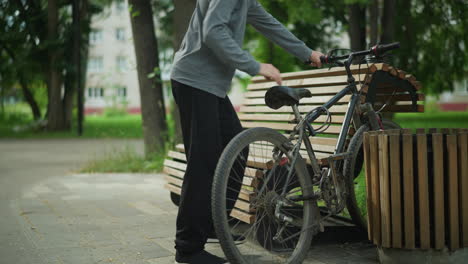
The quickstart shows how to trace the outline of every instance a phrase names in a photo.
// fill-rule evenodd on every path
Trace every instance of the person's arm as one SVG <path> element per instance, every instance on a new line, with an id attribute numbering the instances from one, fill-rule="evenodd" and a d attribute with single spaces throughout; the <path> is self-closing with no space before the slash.
<path id="1" fill-rule="evenodd" d="M 263 8 L 259 2 L 255 0 L 250 7 L 248 11 L 247 18 L 247 22 L 250 24 L 258 31 L 271 41 L 278 45 L 287 51 L 294 56 L 305 62 L 311 59 L 311 56 L 313 51 L 309 48 L 300 40 L 296 37 L 285 27 Z"/>
<path id="2" fill-rule="evenodd" d="M 211 0 L 205 17 L 203 23 L 202 35 L 203 41 L 214 53 L 218 58 L 226 64 L 232 66 L 253 76 L 259 73 L 260 69 L 260 65 L 247 51 L 243 50 L 230 34 L 230 30 L 227 25 L 231 17 L 231 13 L 238 2 L 238 0 Z"/>

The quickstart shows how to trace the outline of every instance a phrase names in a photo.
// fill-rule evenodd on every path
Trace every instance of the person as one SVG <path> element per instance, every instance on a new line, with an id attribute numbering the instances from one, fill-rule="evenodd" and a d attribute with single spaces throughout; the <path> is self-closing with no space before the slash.
<path id="1" fill-rule="evenodd" d="M 291 54 L 304 62 L 309 61 L 313 66 L 321 67 L 320 58 L 322 53 L 312 50 L 296 37 L 262 7 L 258 0 L 197 0 L 196 6 L 180 48 L 175 54 L 171 74 L 172 93 L 180 113 L 180 119 L 187 163 L 181 194 L 176 224 L 175 255 L 176 263 L 223 263 L 224 260 L 205 251 L 204 246 L 209 238 L 215 238 L 211 217 L 210 198 L 212 181 L 217 162 L 224 148 L 234 136 L 242 131 L 242 126 L 227 95 L 235 70 L 241 70 L 252 76 L 259 74 L 281 85 L 282 80 L 278 69 L 271 64 L 259 63 L 246 51 L 241 48 L 247 23 L 252 25 L 256 30 Z"/>

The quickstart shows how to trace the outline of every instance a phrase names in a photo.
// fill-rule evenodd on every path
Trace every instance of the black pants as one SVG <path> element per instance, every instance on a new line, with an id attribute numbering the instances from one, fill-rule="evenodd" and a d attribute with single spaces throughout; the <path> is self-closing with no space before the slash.
<path id="1" fill-rule="evenodd" d="M 172 80 L 172 92 L 180 113 L 180 118 L 187 163 L 182 189 L 176 226 L 177 226 L 175 248 L 181 254 L 191 254 L 203 250 L 208 234 L 213 232 L 211 213 L 211 190 L 214 172 L 220 156 L 224 148 L 235 135 L 242 131 L 242 126 L 228 97 L 221 98 L 214 95 Z M 232 183 L 235 189 L 240 189 L 240 184 Z M 227 195 L 237 197 L 237 193 Z M 228 208 L 234 206 L 227 204 Z"/>

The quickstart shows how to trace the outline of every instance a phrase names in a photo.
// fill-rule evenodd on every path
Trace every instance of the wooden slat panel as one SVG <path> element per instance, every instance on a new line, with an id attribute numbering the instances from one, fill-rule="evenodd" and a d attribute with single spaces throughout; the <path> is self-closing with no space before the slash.
<path id="1" fill-rule="evenodd" d="M 289 113 L 293 110 L 288 106 L 284 106 L 280 108 L 275 110 L 270 108 L 266 106 L 242 106 L 241 105 L 240 112 L 247 113 Z M 335 105 L 337 106 L 333 106 L 329 109 L 330 113 L 344 113 L 347 111 L 348 107 L 347 105 Z M 306 113 L 316 108 L 317 108 L 317 106 L 309 105 L 299 105 L 299 111 L 302 113 Z"/>
<path id="2" fill-rule="evenodd" d="M 267 155 L 271 155 L 273 148 L 273 146 L 267 146 L 263 145 L 263 146 L 253 143 L 255 144 L 251 144 L 257 149 L 249 150 L 249 154 L 253 156 L 260 157 L 264 157 Z M 319 156 L 323 157 L 327 157 L 331 155 L 334 151 L 334 146 L 323 145 L 319 145 L 315 144 L 313 146 L 317 159 Z M 308 158 L 308 154 L 306 150 L 304 145 L 302 145 L 301 148 L 300 153 L 303 158 Z M 293 141 L 294 144 L 297 141 Z"/>
<path id="3" fill-rule="evenodd" d="M 379 172 L 380 190 L 381 212 L 381 219 L 382 241 L 381 245 L 387 248 L 391 246 L 391 222 L 390 199 L 389 190 L 390 186 L 389 179 L 389 168 L 388 161 L 389 163 L 388 150 L 388 135 L 381 134 L 378 135 L 379 151 Z"/>
<path id="4" fill-rule="evenodd" d="M 287 80 L 287 79 L 310 78 L 315 77 L 330 76 L 345 75 L 346 71 L 344 67 L 333 67 L 330 69 L 327 68 L 310 70 L 296 72 L 284 73 L 281 74 L 282 79 Z M 366 65 L 351 65 L 350 68 L 353 74 L 360 73 L 366 73 L 368 68 L 366 63 Z M 266 77 L 260 76 L 256 76 L 252 78 L 252 82 L 255 83 L 270 81 L 265 78 Z M 373 64 L 369 65 L 369 68 L 373 67 L 376 71 L 382 69 L 383 65 L 382 63 Z"/>
<path id="5" fill-rule="evenodd" d="M 181 188 L 175 186 L 171 184 L 168 183 L 164 185 L 164 187 L 165 189 L 170 191 L 171 192 L 175 193 L 179 195 L 181 194 Z"/>
<path id="6" fill-rule="evenodd" d="M 292 87 L 316 86 L 318 85 L 320 86 L 331 85 L 346 84 L 348 76 L 344 75 L 340 75 L 342 76 L 321 77 L 310 78 L 298 79 L 283 80 L 282 85 Z M 269 82 L 257 83 L 253 83 L 247 86 L 247 90 L 251 91 L 252 90 L 257 90 L 268 89 L 272 87 L 277 85 L 277 83 L 273 81 L 267 81 Z M 358 83 L 358 80 L 364 80 L 366 75 L 364 74 L 359 75 L 354 73 L 354 78 L 356 79 L 356 83 Z"/>
<path id="7" fill-rule="evenodd" d="M 372 210 L 373 219 L 372 221 L 374 229 L 373 230 L 373 242 L 377 244 L 377 245 L 381 245 L 381 225 L 380 202 L 380 190 L 379 186 L 380 186 L 379 178 L 378 149 L 378 135 L 369 135 L 370 149 L 370 166 L 371 176 Z"/>
<path id="8" fill-rule="evenodd" d="M 256 122 L 242 121 L 241 123 L 244 128 L 266 127 L 271 128 L 277 130 L 281 130 L 292 131 L 296 125 L 296 124 L 283 123 L 269 122 Z M 341 126 L 334 125 L 330 125 L 323 133 L 330 134 L 339 134 L 341 129 Z"/>
<path id="9" fill-rule="evenodd" d="M 238 198 L 246 201 L 251 201 L 251 199 L 255 197 L 255 193 L 254 192 L 243 189 L 241 189 L 241 192 L 240 190 Z"/>
<path id="10" fill-rule="evenodd" d="M 168 167 L 164 167 L 163 169 L 163 173 L 174 176 L 181 178 L 183 178 L 185 173 L 184 171 L 183 171 Z"/>
<path id="11" fill-rule="evenodd" d="M 371 165 L 370 158 L 371 160 L 370 151 L 370 142 L 369 133 L 364 133 L 363 144 L 363 148 L 365 163 L 364 163 L 366 175 L 366 190 L 367 194 L 366 198 L 368 217 L 367 219 L 368 223 L 368 239 L 372 241 L 374 229 L 373 225 L 374 224 L 369 221 L 374 218 L 374 215 L 372 202 L 372 198 L 374 195 L 372 191 L 372 186 L 373 186 L 371 174 Z"/>
<path id="12" fill-rule="evenodd" d="M 180 160 L 185 161 L 186 161 L 186 158 L 185 153 L 181 152 L 171 151 L 169 151 L 167 155 L 169 157 Z"/>
<path id="13" fill-rule="evenodd" d="M 239 113 L 238 115 L 240 120 L 243 121 L 279 121 L 290 122 L 294 120 L 295 119 L 294 114 L 247 114 Z M 344 120 L 344 115 L 332 115 L 332 120 L 330 121 L 334 124 L 342 124 Z M 328 116 L 320 116 L 319 118 L 314 121 L 317 122 L 322 122 L 326 121 L 327 117 Z"/>
<path id="14" fill-rule="evenodd" d="M 241 200 L 237 200 L 234 206 L 234 207 L 250 213 L 255 211 L 255 210 L 249 202 L 246 202 Z"/>
<path id="15" fill-rule="evenodd" d="M 176 146 L 176 150 L 180 152 L 185 152 L 184 149 L 184 145 L 182 144 L 177 144 Z"/>
<path id="16" fill-rule="evenodd" d="M 263 172 L 260 170 L 254 168 L 250 168 L 248 166 L 245 170 L 245 175 L 250 177 L 254 177 L 261 178 L 263 177 Z"/>
<path id="17" fill-rule="evenodd" d="M 402 218 L 401 213 L 402 209 L 401 196 L 401 177 L 400 154 L 400 135 L 398 134 L 389 135 L 390 139 L 390 178 L 391 194 L 392 226 L 392 248 L 402 248 Z"/>
<path id="18" fill-rule="evenodd" d="M 250 154 L 247 161 L 247 165 L 251 167 L 259 168 L 264 169 L 270 169 L 272 168 L 274 163 L 273 162 L 271 159 L 267 159 L 260 157 L 251 157 L 251 155 Z"/>
<path id="19" fill-rule="evenodd" d="M 435 249 L 443 249 L 445 246 L 445 222 L 444 215 L 445 217 L 444 208 L 444 166 L 443 162 L 444 158 L 443 139 L 443 134 L 432 134 L 433 146 L 433 156 L 434 180 L 433 184 L 434 188 L 433 192 L 434 200 L 434 226 L 435 234 L 434 239 L 435 245 Z"/>
<path id="20" fill-rule="evenodd" d="M 457 135 L 447 135 L 447 141 L 448 163 L 448 189 L 449 193 L 448 197 L 449 211 L 449 228 L 450 236 L 449 245 L 451 250 L 455 250 L 460 247 L 459 238 L 459 218 L 458 187 L 458 179 L 457 156 Z"/>
<path id="21" fill-rule="evenodd" d="M 253 224 L 255 219 L 255 215 L 247 213 L 237 209 L 233 209 L 229 215 L 244 222 L 248 224 Z"/>
<path id="22" fill-rule="evenodd" d="M 330 95 L 328 96 L 315 96 L 308 98 L 302 98 L 299 103 L 303 105 L 308 104 L 323 104 L 329 101 L 335 95 Z M 254 98 L 252 99 L 245 99 L 243 102 L 244 105 L 266 105 L 265 99 L 263 98 Z M 337 102 L 337 104 L 349 103 L 351 97 L 350 95 L 346 95 Z"/>
<path id="23" fill-rule="evenodd" d="M 316 96 L 317 95 L 326 95 L 335 94 L 339 92 L 344 89 L 347 85 L 337 85 L 335 86 L 327 86 L 323 87 L 319 86 L 308 88 L 303 88 L 310 91 L 312 95 Z M 245 93 L 244 92 L 244 97 L 247 98 L 263 98 L 265 95 L 267 90 L 257 90 L 255 91 L 249 91 Z"/>
<path id="24" fill-rule="evenodd" d="M 246 176 L 244 177 L 243 178 L 242 184 L 246 186 L 252 187 L 256 188 L 257 186 L 258 188 L 259 182 L 258 178 L 254 178 Z"/>
<path id="25" fill-rule="evenodd" d="M 419 198 L 418 202 L 419 206 L 419 218 L 420 248 L 425 249 L 429 249 L 431 245 L 430 238 L 430 227 L 429 196 L 429 188 L 428 184 L 429 180 L 428 175 L 427 150 L 427 139 L 425 134 L 417 134 L 418 170 L 418 194 Z"/>
<path id="26" fill-rule="evenodd" d="M 414 193 L 413 156 L 413 139 L 411 134 L 403 134 L 403 174 L 404 196 L 404 223 L 405 245 L 405 249 L 415 249 L 415 236 L 414 201 Z"/>
<path id="27" fill-rule="evenodd" d="M 468 185 L 468 134 L 465 133 L 458 134 L 458 149 L 459 179 L 459 190 L 460 198 L 461 206 L 460 204 L 461 218 L 462 236 L 462 240 L 461 245 L 464 247 L 468 247 Z"/>
<path id="28" fill-rule="evenodd" d="M 177 162 L 178 161 L 168 160 L 166 159 L 164 162 L 164 166 L 165 166 L 181 170 L 185 171 L 187 166 L 185 163 Z"/>
<path id="29" fill-rule="evenodd" d="M 182 180 L 178 178 L 169 176 L 166 176 L 164 177 L 167 182 L 180 187 L 182 186 L 183 180 Z"/>

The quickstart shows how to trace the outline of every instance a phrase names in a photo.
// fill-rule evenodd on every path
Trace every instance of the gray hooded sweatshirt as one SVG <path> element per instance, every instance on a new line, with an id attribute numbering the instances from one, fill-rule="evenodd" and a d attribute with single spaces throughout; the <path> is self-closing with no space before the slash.
<path id="1" fill-rule="evenodd" d="M 247 22 L 267 38 L 304 62 L 308 60 L 313 51 L 297 38 L 279 22 L 266 11 L 257 0 L 198 0 L 196 6 L 180 48 L 175 54 L 170 78 L 179 82 L 210 93 L 222 98 L 226 96 L 236 69 L 243 71 L 253 76 L 259 73 L 260 64 L 246 51 L 241 48 L 243 41 Z"/>

